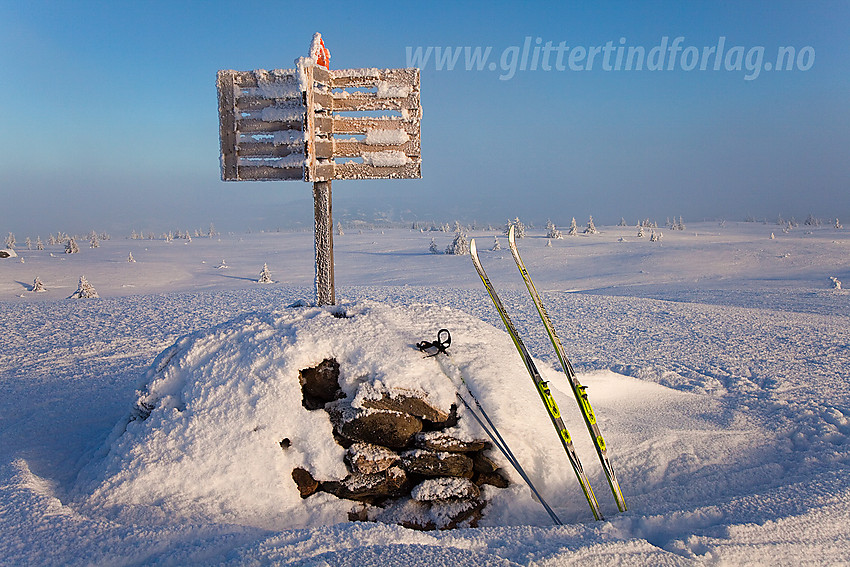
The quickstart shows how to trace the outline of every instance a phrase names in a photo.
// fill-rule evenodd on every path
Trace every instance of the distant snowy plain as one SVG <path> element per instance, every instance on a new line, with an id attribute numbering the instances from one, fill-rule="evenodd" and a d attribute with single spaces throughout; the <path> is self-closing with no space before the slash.
<path id="1" fill-rule="evenodd" d="M 398 229 L 349 230 L 335 238 L 337 300 L 352 309 L 389 306 L 390 319 L 406 323 L 405 311 L 426 315 L 407 323 L 421 341 L 453 321 L 426 320 L 445 306 L 459 313 L 455 327 L 477 337 L 493 337 L 491 357 L 505 368 L 498 377 L 473 372 L 474 387 L 550 503 L 568 524 L 557 528 L 519 483 L 512 490 L 517 501 L 496 500 L 476 529 L 420 533 L 392 525 L 323 521 L 321 514 L 257 521 L 245 521 L 208 495 L 203 514 L 195 513 L 193 502 L 105 508 L 97 503 L 110 498 L 88 480 L 108 454 L 110 435 L 132 409 L 139 383 L 160 353 L 191 332 L 205 336 L 217 324 L 228 330 L 250 314 L 286 313 L 293 302 L 313 299 L 313 236 L 308 232 L 233 234 L 183 241 L 112 239 L 68 256 L 59 245 L 41 251 L 17 249 L 19 257 L 0 259 L 0 326 L 4 339 L 0 375 L 0 565 L 425 565 L 793 565 L 846 563 L 850 549 L 850 291 L 834 288 L 833 277 L 850 285 L 850 230 L 800 226 L 785 234 L 777 225 L 756 223 L 692 223 L 683 231 L 665 230 L 660 244 L 637 236 L 635 227 L 601 227 L 602 233 L 547 241 L 542 231 L 532 230 L 518 245 L 600 420 L 630 511 L 618 514 L 559 367 L 502 236 L 495 231 L 473 231 L 484 265 L 552 387 L 607 519 L 594 523 L 531 385 L 467 256 L 429 254 L 431 238 L 444 249 L 452 234 Z M 82 274 L 99 291 L 100 299 L 68 299 Z M 519 398 L 537 403 L 514 412 L 500 388 L 509 383 Z M 277 284 L 255 283 L 265 262 Z M 36 275 L 49 291 L 29 292 Z M 130 486 L 142 474 L 128 470 Z M 491 250 L 496 234 L 504 250 Z M 463 358 L 463 342 L 451 347 Z"/>

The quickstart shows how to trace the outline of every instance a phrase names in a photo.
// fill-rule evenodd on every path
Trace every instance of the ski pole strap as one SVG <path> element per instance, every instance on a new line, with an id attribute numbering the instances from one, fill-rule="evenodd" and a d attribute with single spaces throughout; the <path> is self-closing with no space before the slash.
<path id="1" fill-rule="evenodd" d="M 436 351 L 427 355 L 428 357 L 435 356 L 440 353 L 446 354 L 448 357 L 447 349 L 451 344 L 451 337 L 450 332 L 446 329 L 440 329 L 437 334 L 437 341 L 423 341 L 416 344 L 416 346 L 419 350 L 424 352 L 430 349 L 436 349 Z"/>

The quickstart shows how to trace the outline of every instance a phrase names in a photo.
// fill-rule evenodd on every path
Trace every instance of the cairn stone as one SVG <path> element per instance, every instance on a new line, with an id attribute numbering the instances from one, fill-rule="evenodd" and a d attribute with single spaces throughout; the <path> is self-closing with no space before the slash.
<path id="1" fill-rule="evenodd" d="M 464 500 L 433 502 L 421 502 L 409 499 L 401 499 L 384 509 L 375 519 L 380 522 L 398 524 L 409 529 L 419 530 L 452 529 L 460 527 L 475 527 L 480 519 L 482 510 L 486 503 L 480 500 Z"/>
<path id="2" fill-rule="evenodd" d="M 427 393 L 404 389 L 389 389 L 385 391 L 379 391 L 367 385 L 363 385 L 357 395 L 361 407 L 375 409 L 395 411 L 405 413 L 433 422 L 445 422 L 450 414 L 427 402 Z"/>
<path id="3" fill-rule="evenodd" d="M 488 485 L 503 489 L 510 487 L 510 480 L 499 471 L 495 471 L 490 473 L 478 473 L 475 479 L 475 484 L 479 486 Z"/>
<path id="4" fill-rule="evenodd" d="M 442 431 L 430 431 L 417 433 L 414 437 L 413 442 L 415 447 L 437 451 L 457 453 L 464 453 L 481 451 L 492 447 L 492 444 L 486 440 L 479 440 L 465 441 L 453 436 L 446 432 Z"/>
<path id="5" fill-rule="evenodd" d="M 413 449 L 401 453 L 402 463 L 403 468 L 409 473 L 432 477 L 445 476 L 471 478 L 473 474 L 473 462 L 470 458 L 461 453 L 438 452 L 424 449 Z"/>
<path id="6" fill-rule="evenodd" d="M 499 465 L 481 451 L 475 452 L 469 455 L 473 461 L 473 471 L 480 473 L 492 473 L 499 469 Z"/>
<path id="7" fill-rule="evenodd" d="M 466 478 L 450 477 L 439 477 L 435 478 L 430 478 L 423 481 L 411 490 L 411 497 L 415 500 L 421 502 L 428 502 L 452 500 L 467 500 L 478 499 L 480 496 L 480 490 L 473 482 Z"/>
<path id="8" fill-rule="evenodd" d="M 422 422 L 416 417 L 409 414 L 394 411 L 353 408 L 349 405 L 336 405 L 326 408 L 329 413 L 336 432 L 341 436 L 354 442 L 360 442 L 394 448 L 403 448 L 408 445 L 412 437 L 422 429 Z"/>
<path id="9" fill-rule="evenodd" d="M 309 471 L 299 467 L 292 470 L 292 477 L 299 491 L 301 498 L 307 498 L 319 490 L 320 484 L 317 480 L 315 480 Z"/>
<path id="10" fill-rule="evenodd" d="M 339 364 L 334 358 L 324 359 L 317 367 L 304 369 L 299 371 L 299 381 L 301 385 L 303 394 L 302 405 L 309 410 L 322 409 L 328 403 L 345 397 L 339 384 Z"/>
<path id="11" fill-rule="evenodd" d="M 373 474 L 385 471 L 393 465 L 400 461 L 400 456 L 396 453 L 385 447 L 366 443 L 355 443 L 347 449 L 345 458 L 350 467 L 352 472 L 364 474 Z"/>
<path id="12" fill-rule="evenodd" d="M 382 498 L 403 496 L 409 489 L 408 477 L 401 467 L 391 467 L 384 472 L 375 474 L 366 474 L 354 473 L 342 481 L 330 481 L 321 483 L 321 490 L 345 499 L 369 502 Z"/>

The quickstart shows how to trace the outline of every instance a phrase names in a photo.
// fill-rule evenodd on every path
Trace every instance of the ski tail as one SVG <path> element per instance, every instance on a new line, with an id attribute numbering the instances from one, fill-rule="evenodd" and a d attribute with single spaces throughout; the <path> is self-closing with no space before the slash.
<path id="1" fill-rule="evenodd" d="M 470 243 L 470 251 L 473 263 L 517 350 L 538 392 L 562 444 L 595 519 L 599 520 L 603 519 L 600 508 L 574 447 L 569 433 L 562 420 L 558 406 L 551 394 L 547 383 L 542 378 L 529 352 L 519 336 L 500 299 L 481 264 L 474 238 Z"/>
<path id="2" fill-rule="evenodd" d="M 607 446 L 599 428 L 595 414 L 589 402 L 585 387 L 578 380 L 570 362 L 566 356 L 561 342 L 552 324 L 547 312 L 519 253 L 515 238 L 513 226 L 509 229 L 508 240 L 512 255 L 520 272 L 542 322 L 555 350 L 575 397 L 605 474 L 610 488 L 620 512 L 625 512 L 627 508 L 623 494 L 607 453 Z"/>

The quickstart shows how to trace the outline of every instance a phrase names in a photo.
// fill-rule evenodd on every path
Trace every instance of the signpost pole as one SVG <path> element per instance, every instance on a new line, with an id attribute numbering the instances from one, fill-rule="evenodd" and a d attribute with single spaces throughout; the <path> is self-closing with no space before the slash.
<path id="1" fill-rule="evenodd" d="M 315 226 L 314 224 L 316 268 L 315 272 L 316 300 L 318 306 L 335 305 L 334 262 L 333 251 L 333 227 L 332 214 L 331 181 L 318 181 L 313 183 Z"/>

